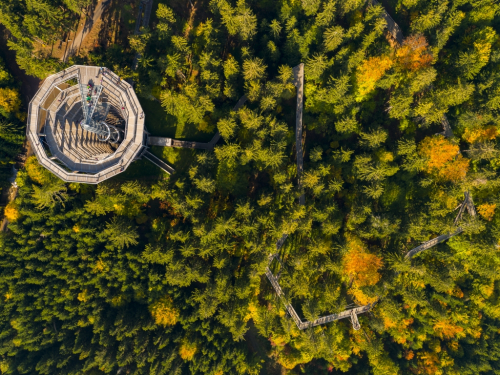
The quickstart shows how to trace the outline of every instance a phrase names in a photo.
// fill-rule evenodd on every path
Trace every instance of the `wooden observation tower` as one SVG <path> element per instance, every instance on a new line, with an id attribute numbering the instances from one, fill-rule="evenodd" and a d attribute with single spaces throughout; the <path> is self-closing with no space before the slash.
<path id="1" fill-rule="evenodd" d="M 146 151 L 146 142 L 145 117 L 137 97 L 131 85 L 106 68 L 90 66 L 80 66 L 76 65 L 46 78 L 29 105 L 27 135 L 40 164 L 48 169 L 64 181 L 95 184 L 101 182 L 122 172 Z"/>

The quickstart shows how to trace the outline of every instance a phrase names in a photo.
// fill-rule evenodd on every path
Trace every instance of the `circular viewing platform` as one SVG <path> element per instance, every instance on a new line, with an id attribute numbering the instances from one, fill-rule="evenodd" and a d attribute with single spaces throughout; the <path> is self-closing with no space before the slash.
<path id="1" fill-rule="evenodd" d="M 99 183 L 125 170 L 140 154 L 144 146 L 145 116 L 135 93 L 131 85 L 106 68 L 76 65 L 46 78 L 29 105 L 27 135 L 40 164 L 66 182 Z"/>

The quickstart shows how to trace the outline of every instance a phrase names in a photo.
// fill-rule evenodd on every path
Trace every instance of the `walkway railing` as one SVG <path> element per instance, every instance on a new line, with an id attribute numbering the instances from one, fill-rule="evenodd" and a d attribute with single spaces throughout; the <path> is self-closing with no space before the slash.
<path id="1" fill-rule="evenodd" d="M 350 319 L 354 329 L 359 331 L 360 325 L 357 316 L 359 314 L 370 311 L 374 304 L 367 305 L 345 310 L 339 313 L 321 317 L 311 322 L 302 322 L 292 305 L 286 300 L 286 296 L 279 284 L 279 279 L 283 270 L 284 266 L 279 257 L 278 253 L 270 255 L 265 274 L 273 287 L 277 295 L 283 303 L 289 314 L 300 330 L 346 318 Z M 297 89 L 296 124 L 296 154 L 297 166 L 298 188 L 301 193 L 299 199 L 299 205 L 305 205 L 305 195 L 302 190 L 303 158 L 302 144 L 303 128 L 303 100 L 304 72 L 304 64 L 302 63 L 293 68 L 294 78 L 294 84 Z M 274 259 L 280 262 L 281 269 L 275 277 L 269 267 Z M 276 244 L 277 252 L 282 247 L 288 237 L 288 234 L 283 234 Z"/>

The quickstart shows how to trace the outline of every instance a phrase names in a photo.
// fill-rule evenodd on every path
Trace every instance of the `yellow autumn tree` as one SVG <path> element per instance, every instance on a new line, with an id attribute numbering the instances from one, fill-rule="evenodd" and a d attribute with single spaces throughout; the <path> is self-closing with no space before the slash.
<path id="1" fill-rule="evenodd" d="M 376 84 L 383 76 L 388 69 L 390 69 L 393 63 L 389 57 L 385 56 L 381 56 L 377 57 L 373 57 L 366 60 L 358 67 L 356 74 L 357 81 L 358 85 L 358 89 L 359 99 L 362 99 L 363 96 L 369 93 L 374 90 Z"/>
<path id="2" fill-rule="evenodd" d="M 179 314 L 178 310 L 173 307 L 172 301 L 170 297 L 166 296 L 166 297 L 160 299 L 151 305 L 149 307 L 151 314 L 154 319 L 156 324 L 165 326 L 170 325 L 175 325 L 178 320 Z"/>
<path id="3" fill-rule="evenodd" d="M 497 204 L 488 204 L 486 203 L 479 206 L 478 206 L 477 210 L 480 215 L 485 219 L 489 221 L 491 221 L 495 213 L 496 205 Z"/>
<path id="4" fill-rule="evenodd" d="M 39 164 L 37 158 L 33 155 L 28 158 L 25 164 L 25 169 L 30 179 L 39 184 L 43 185 L 50 182 L 53 177 L 52 176 L 49 171 Z"/>
<path id="5" fill-rule="evenodd" d="M 11 222 L 14 222 L 18 220 L 21 216 L 18 209 L 18 205 L 13 201 L 6 206 L 6 207 L 4 211 L 4 215 L 7 220 Z"/>
<path id="6" fill-rule="evenodd" d="M 490 57 L 493 43 L 498 39 L 497 35 L 495 30 L 491 27 L 484 27 L 477 31 L 474 36 L 476 40 L 474 42 L 474 48 L 479 58 L 481 65 L 483 66 L 489 62 Z"/>
<path id="7" fill-rule="evenodd" d="M 343 271 L 352 281 L 352 287 L 350 292 L 361 305 L 373 303 L 377 300 L 377 297 L 368 297 L 359 287 L 374 285 L 380 280 L 381 276 L 378 270 L 382 268 L 383 264 L 382 259 L 374 254 L 367 252 L 362 241 L 355 237 L 349 237 L 347 242 L 348 250 L 343 259 Z"/>
<path id="8" fill-rule="evenodd" d="M 181 344 L 180 348 L 179 349 L 179 354 L 182 359 L 187 361 L 191 361 L 193 358 L 197 350 L 196 344 L 192 342 L 191 343 L 188 339 L 184 339 Z"/>
<path id="9" fill-rule="evenodd" d="M 498 135 L 498 129 L 494 126 L 488 126 L 490 127 L 475 129 L 471 129 L 467 128 L 464 133 L 462 137 L 465 140 L 470 143 L 483 142 L 487 140 L 491 140 L 495 139 Z"/>
<path id="10" fill-rule="evenodd" d="M 462 157 L 459 153 L 459 146 L 452 143 L 447 139 L 440 135 L 435 137 L 427 137 L 419 144 L 419 154 L 426 159 L 426 173 L 433 174 L 444 180 L 451 181 L 457 181 L 463 179 L 468 171 L 470 161 Z"/>
<path id="11" fill-rule="evenodd" d="M 348 250 L 344 257 L 343 266 L 344 273 L 351 277 L 358 287 L 366 286 L 375 284 L 380 280 L 381 276 L 377 271 L 383 266 L 382 259 L 374 254 L 367 252 L 362 241 L 355 237 L 349 237 L 347 242 Z"/>
<path id="12" fill-rule="evenodd" d="M 19 111 L 21 103 L 19 92 L 17 90 L 10 88 L 0 88 L 0 105 L 6 112 L 10 113 Z"/>

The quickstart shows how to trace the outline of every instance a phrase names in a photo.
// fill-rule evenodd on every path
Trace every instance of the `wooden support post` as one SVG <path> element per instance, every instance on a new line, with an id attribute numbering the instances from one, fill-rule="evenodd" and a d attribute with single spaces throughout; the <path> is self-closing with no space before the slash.
<path id="1" fill-rule="evenodd" d="M 355 311 L 355 309 L 354 308 L 351 312 L 351 320 L 353 327 L 354 330 L 359 330 L 361 327 Z"/>

